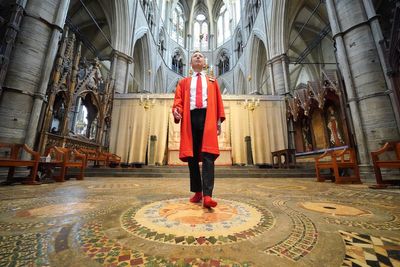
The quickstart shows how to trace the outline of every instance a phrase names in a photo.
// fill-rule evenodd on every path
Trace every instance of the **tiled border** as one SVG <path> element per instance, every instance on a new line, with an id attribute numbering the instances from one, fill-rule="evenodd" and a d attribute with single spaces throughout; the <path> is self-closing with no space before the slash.
<path id="1" fill-rule="evenodd" d="M 317 241 L 318 237 L 318 233 L 316 227 L 312 221 L 307 217 L 305 215 L 286 206 L 284 201 L 274 201 L 273 205 L 279 208 L 284 212 L 291 218 L 293 225 L 293 229 L 288 237 L 283 240 L 275 245 L 270 247 L 265 250 L 268 254 L 276 255 L 282 257 L 284 257 L 293 261 L 297 261 L 306 255 L 309 254 L 314 247 Z"/>

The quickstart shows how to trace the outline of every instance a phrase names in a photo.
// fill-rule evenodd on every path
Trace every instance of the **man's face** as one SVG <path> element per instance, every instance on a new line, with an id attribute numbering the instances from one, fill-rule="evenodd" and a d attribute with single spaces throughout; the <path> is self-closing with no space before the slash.
<path id="1" fill-rule="evenodd" d="M 203 54 L 199 52 L 195 52 L 192 56 L 191 61 L 191 63 L 193 70 L 197 71 L 201 71 L 205 65 L 205 59 Z"/>

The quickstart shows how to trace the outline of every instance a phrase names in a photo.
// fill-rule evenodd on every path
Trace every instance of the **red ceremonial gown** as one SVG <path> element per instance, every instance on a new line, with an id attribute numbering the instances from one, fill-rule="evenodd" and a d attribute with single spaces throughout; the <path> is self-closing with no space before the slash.
<path id="1" fill-rule="evenodd" d="M 206 77 L 207 83 L 207 110 L 202 143 L 201 152 L 207 152 L 215 155 L 216 159 L 219 155 L 217 128 L 218 118 L 222 123 L 225 119 L 225 115 L 220 90 L 217 81 Z M 174 102 L 172 110 L 178 108 L 182 116 L 180 133 L 181 137 L 180 145 L 179 158 L 186 163 L 189 157 L 193 157 L 191 120 L 190 111 L 190 92 L 191 76 L 183 79 L 178 83 L 175 94 Z M 180 123 L 176 119 L 174 123 Z"/>

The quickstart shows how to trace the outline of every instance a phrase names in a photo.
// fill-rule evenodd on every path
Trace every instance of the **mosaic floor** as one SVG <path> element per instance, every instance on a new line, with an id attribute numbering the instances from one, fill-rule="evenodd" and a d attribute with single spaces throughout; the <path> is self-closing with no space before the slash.
<path id="1" fill-rule="evenodd" d="M 400 266 L 400 189 L 372 190 L 366 185 L 336 185 L 328 182 L 319 184 L 312 179 L 216 179 L 214 195 L 219 204 L 215 209 L 205 209 L 199 204 L 189 203 L 189 179 L 89 178 L 83 181 L 71 181 L 33 186 L 14 186 L 0 187 L 0 266 L 219 266 Z"/>

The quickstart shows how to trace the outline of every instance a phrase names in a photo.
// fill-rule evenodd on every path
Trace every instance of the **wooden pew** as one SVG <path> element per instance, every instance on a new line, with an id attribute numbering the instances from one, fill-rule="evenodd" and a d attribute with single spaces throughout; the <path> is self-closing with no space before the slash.
<path id="1" fill-rule="evenodd" d="M 107 154 L 98 150 L 83 148 L 79 148 L 78 151 L 86 156 L 86 168 L 88 165 L 89 161 L 93 161 L 94 166 L 99 166 L 101 165 L 106 166 L 107 164 Z M 100 164 L 101 161 L 104 164 Z"/>
<path id="2" fill-rule="evenodd" d="M 400 179 L 383 180 L 381 170 L 381 168 L 400 169 L 400 141 L 394 141 L 392 142 L 386 142 L 384 146 L 376 151 L 371 152 L 371 154 L 377 185 L 371 186 L 371 188 L 385 188 L 389 185 L 396 185 L 400 184 Z M 394 151 L 394 157 L 388 158 L 383 159 L 384 154 L 388 155 L 390 151 Z"/>
<path id="3" fill-rule="evenodd" d="M 60 167 L 60 175 L 54 179 L 59 182 L 65 181 L 65 177 L 69 168 L 79 168 L 80 170 L 76 180 L 84 180 L 84 172 L 86 165 L 86 156 L 80 153 L 75 149 L 65 148 L 61 147 L 53 146 L 46 151 L 46 155 L 50 155 L 51 159 L 52 167 Z"/>
<path id="4" fill-rule="evenodd" d="M 38 166 L 40 158 L 40 154 L 34 151 L 25 144 L 12 144 L 0 143 L 0 149 L 2 153 L 0 155 L 0 167 L 8 167 L 8 174 L 6 184 L 10 184 L 14 182 L 15 167 L 31 167 L 30 174 L 30 178 L 22 182 L 25 184 L 41 184 L 36 181 L 37 170 L 38 172 Z M 23 153 L 24 150 L 31 159 L 22 159 Z"/>
<path id="5" fill-rule="evenodd" d="M 107 153 L 104 152 L 105 155 L 106 153 L 107 158 L 107 163 L 106 165 L 110 167 L 117 167 L 119 166 L 121 161 L 121 157 L 113 153 Z"/>
<path id="6" fill-rule="evenodd" d="M 318 182 L 325 182 L 325 177 L 321 176 L 321 169 L 329 169 L 333 171 L 335 183 L 337 184 L 348 183 L 361 183 L 358 164 L 357 163 L 355 152 L 352 148 L 348 148 L 340 150 L 327 151 L 321 155 L 315 158 L 315 164 L 317 179 Z M 353 173 L 350 175 L 341 175 L 341 172 L 345 172 L 350 169 Z"/>

